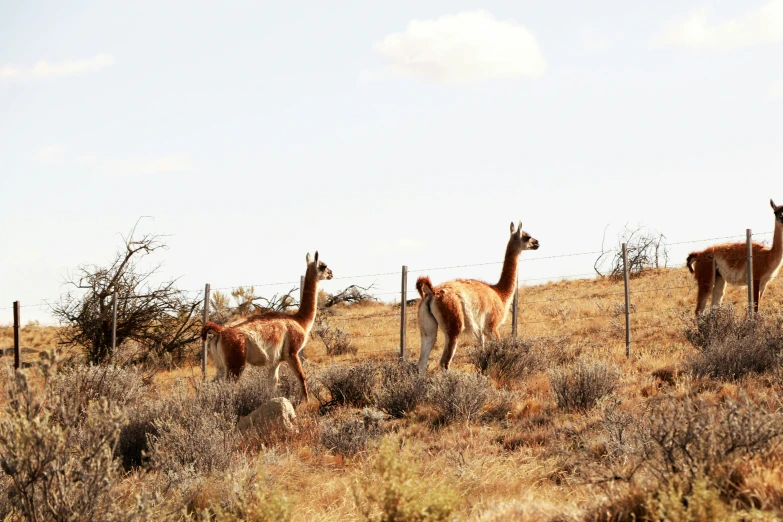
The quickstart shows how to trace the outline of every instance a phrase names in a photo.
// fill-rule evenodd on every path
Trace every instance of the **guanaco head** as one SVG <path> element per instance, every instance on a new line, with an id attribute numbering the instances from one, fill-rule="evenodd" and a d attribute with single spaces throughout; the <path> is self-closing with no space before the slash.
<path id="1" fill-rule="evenodd" d="M 307 267 L 308 273 L 311 269 L 317 271 L 319 281 L 320 280 L 328 280 L 332 279 L 333 275 L 331 269 L 329 269 L 325 263 L 319 260 L 319 254 L 317 250 L 312 261 L 309 252 L 308 252 L 306 256 Z"/>
<path id="2" fill-rule="evenodd" d="M 522 230 L 522 223 L 520 220 L 518 226 L 515 230 L 515 225 L 511 221 L 510 230 L 511 235 L 510 242 L 514 246 L 517 251 L 528 250 L 537 250 L 539 247 L 539 241 L 533 238 L 526 232 Z"/>
<path id="3" fill-rule="evenodd" d="M 770 204 L 775 214 L 776 226 L 783 226 L 783 206 L 776 206 L 773 200 L 770 198 Z"/>

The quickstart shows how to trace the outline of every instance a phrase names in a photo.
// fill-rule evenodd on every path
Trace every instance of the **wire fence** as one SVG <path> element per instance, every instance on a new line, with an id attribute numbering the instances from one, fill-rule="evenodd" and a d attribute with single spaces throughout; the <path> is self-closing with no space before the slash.
<path id="1" fill-rule="evenodd" d="M 715 282 L 701 283 L 683 269 L 687 264 L 675 264 L 664 267 L 680 273 L 659 285 L 660 279 L 645 277 L 658 269 L 647 268 L 630 273 L 627 285 L 622 279 L 601 276 L 595 271 L 571 271 L 567 273 L 517 279 L 516 310 L 500 329 L 501 336 L 515 335 L 544 340 L 562 340 L 569 337 L 585 336 L 596 329 L 626 349 L 659 340 L 665 335 L 677 335 L 688 317 L 692 318 L 700 285 L 709 284 L 711 289 Z M 324 328 L 339 329 L 346 333 L 355 349 L 354 357 L 418 356 L 418 294 L 406 275 L 459 270 L 462 277 L 470 277 L 472 268 L 502 266 L 504 261 L 410 269 L 404 266 L 402 272 L 383 272 L 341 276 L 332 280 L 358 285 L 362 280 L 387 278 L 400 290 L 371 292 L 372 296 L 383 303 L 359 303 L 319 311 L 321 324 Z M 526 263 L 584 256 L 618 256 L 620 251 L 615 249 L 526 258 L 523 254 L 518 260 L 521 273 Z M 297 281 L 267 282 L 214 288 L 210 291 L 230 292 L 245 288 L 287 288 L 291 292 L 301 291 L 301 279 Z M 752 236 L 717 237 L 664 243 L 666 247 L 735 240 Z M 316 332 L 305 350 L 306 357 L 323 356 Z M 19 305 L 22 312 L 33 309 L 50 310 L 54 300 L 40 300 L 36 303 Z M 724 256 L 722 262 L 739 266 L 748 261 L 746 254 L 734 256 Z M 205 289 L 183 290 L 195 300 L 204 300 Z M 739 308 L 749 302 L 731 295 L 724 303 L 730 303 Z M 28 327 L 62 326 L 55 322 L 32 322 Z M 575 281 L 579 283 L 556 290 L 551 286 L 566 281 Z M 752 234 L 753 238 L 769 236 L 772 232 Z M 0 314 L 8 313 L 13 307 L 0 307 Z M 403 291 L 401 281 L 407 281 Z M 462 343 L 473 342 L 467 338 Z M 693 265 L 698 268 L 699 259 Z"/>

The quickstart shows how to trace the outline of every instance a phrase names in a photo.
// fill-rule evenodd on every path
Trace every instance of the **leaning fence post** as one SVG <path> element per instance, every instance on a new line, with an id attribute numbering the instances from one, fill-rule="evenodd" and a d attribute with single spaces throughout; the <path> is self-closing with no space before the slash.
<path id="1" fill-rule="evenodd" d="M 407 279 L 408 267 L 405 265 L 402 266 L 401 285 L 401 295 L 400 340 L 400 359 L 405 360 L 406 338 L 406 316 L 407 294 Z"/>
<path id="2" fill-rule="evenodd" d="M 517 339 L 518 333 L 518 275 L 515 280 L 514 291 L 512 305 L 512 337 Z"/>
<path id="3" fill-rule="evenodd" d="M 205 286 L 204 302 L 203 309 L 203 320 L 204 324 L 208 321 L 209 315 L 210 284 L 208 282 Z M 203 378 L 206 379 L 207 372 L 206 368 L 207 362 L 207 349 L 206 340 L 202 340 L 202 370 Z"/>
<path id="4" fill-rule="evenodd" d="M 626 356 L 629 357 L 630 355 L 631 333 L 630 328 L 630 303 L 629 280 L 629 274 L 628 259 L 627 244 L 622 242 L 623 270 L 625 293 L 625 310 Z"/>
<path id="5" fill-rule="evenodd" d="M 13 331 L 14 349 L 14 368 L 18 370 L 21 366 L 21 354 L 19 330 L 20 328 L 20 301 L 14 301 L 13 306 L 13 311 L 14 327 Z"/>
<path id="6" fill-rule="evenodd" d="M 748 317 L 752 319 L 755 308 L 754 303 L 753 259 L 752 250 L 752 229 L 746 229 L 747 269 L 748 295 Z"/>
<path id="7" fill-rule="evenodd" d="M 116 344 L 117 322 L 117 312 L 118 306 L 117 297 L 117 292 L 116 290 L 113 292 L 112 307 L 112 356 L 116 351 Z"/>

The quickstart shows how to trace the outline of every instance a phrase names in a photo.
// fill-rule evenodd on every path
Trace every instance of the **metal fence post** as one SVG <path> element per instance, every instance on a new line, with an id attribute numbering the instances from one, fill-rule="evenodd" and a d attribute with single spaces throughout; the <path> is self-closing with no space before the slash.
<path id="1" fill-rule="evenodd" d="M 627 244 L 623 242 L 622 246 L 623 266 L 623 270 L 625 293 L 625 310 L 626 356 L 630 356 L 631 333 L 630 326 L 630 303 L 629 280 L 629 272 L 628 259 Z"/>
<path id="2" fill-rule="evenodd" d="M 752 240 L 752 233 L 751 229 L 746 229 L 747 267 L 748 297 L 748 317 L 752 319 L 754 311 L 754 292 L 753 269 Z"/>
<path id="3" fill-rule="evenodd" d="M 518 333 L 518 274 L 515 282 L 513 298 L 512 305 L 512 337 L 517 339 Z"/>
<path id="4" fill-rule="evenodd" d="M 117 294 L 116 289 L 113 293 L 112 306 L 112 356 L 116 350 L 116 344 L 117 322 L 117 311 L 118 307 Z"/>
<path id="5" fill-rule="evenodd" d="M 408 267 L 405 265 L 402 266 L 401 285 L 401 313 L 400 322 L 400 359 L 405 360 L 406 338 L 406 324 L 407 288 L 407 283 Z"/>
<path id="6" fill-rule="evenodd" d="M 207 323 L 209 316 L 210 284 L 208 282 L 205 286 L 205 292 L 203 309 L 203 322 Z M 207 372 L 206 368 L 207 364 L 207 353 L 206 340 L 202 340 L 202 370 L 203 378 L 206 379 Z"/>
<path id="7" fill-rule="evenodd" d="M 14 326 L 13 330 L 14 350 L 14 368 L 18 370 L 21 366 L 21 352 L 19 331 L 20 329 L 20 301 L 14 301 L 13 306 L 13 312 Z"/>

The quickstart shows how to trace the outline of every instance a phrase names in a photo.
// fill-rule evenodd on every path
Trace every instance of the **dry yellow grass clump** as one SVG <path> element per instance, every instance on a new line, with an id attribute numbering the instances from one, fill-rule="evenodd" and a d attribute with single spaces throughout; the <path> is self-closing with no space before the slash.
<path id="1" fill-rule="evenodd" d="M 520 289 L 519 330 L 523 342 L 492 345 L 504 357 L 517 358 L 514 368 L 462 338 L 451 372 L 444 376 L 434 370 L 442 348 L 442 334 L 430 359 L 430 380 L 420 385 L 394 362 L 399 353 L 399 304 L 370 303 L 340 306 L 320 312 L 323 327 L 342 330 L 351 347 L 342 355 L 330 355 L 317 334 L 307 344 L 305 370 L 316 399 L 297 405 L 298 432 L 240 435 L 233 428 L 237 416 L 262 387 L 261 374 L 250 370 L 237 384 L 204 385 L 195 359 L 140 384 L 132 402 L 122 404 L 127 417 L 115 455 L 124 459 L 137 445 L 152 455 L 113 478 L 110 495 L 130 513 L 139 502 L 146 503 L 142 514 L 162 519 L 220 519 L 365 520 L 774 520 L 783 513 L 783 484 L 778 464 L 782 459 L 783 421 L 778 417 L 783 374 L 776 365 L 783 342 L 783 327 L 774 319 L 783 301 L 781 285 L 773 281 L 760 306 L 767 318 L 749 327 L 740 318 L 720 319 L 723 330 L 696 348 L 684 332 L 700 332 L 692 319 L 696 288 L 686 268 L 652 270 L 632 280 L 632 354 L 625 356 L 623 282 L 608 279 L 560 281 Z M 38 350 L 53 342 L 53 331 L 24 327 L 22 343 Z M 753 366 L 754 351 L 714 362 L 737 346 L 776 351 L 765 367 Z M 408 310 L 408 360 L 418 359 L 419 341 L 415 305 Z M 736 302 L 738 315 L 744 314 L 745 288 L 729 288 L 724 303 Z M 294 389 L 283 370 L 281 391 L 290 395 Z M 15 513 L 7 500 L 0 503 L 0 515 Z M 10 346 L 10 331 L 0 329 L 0 343 Z M 399 411 L 391 407 L 404 399 L 413 401 Z M 483 377 L 475 372 L 480 361 L 487 361 Z M 0 490 L 6 495 L 10 483 L 4 478 Z M 510 317 L 502 333 L 510 334 Z"/>

